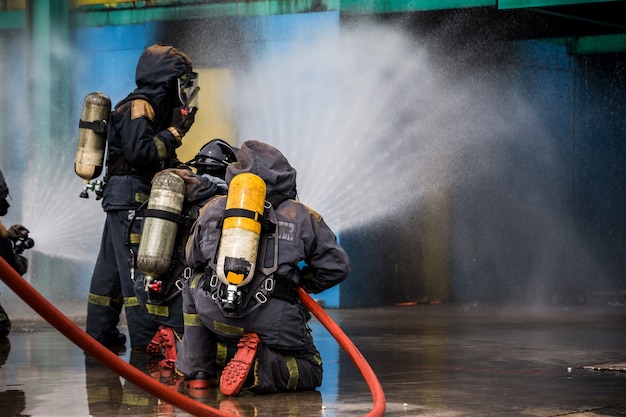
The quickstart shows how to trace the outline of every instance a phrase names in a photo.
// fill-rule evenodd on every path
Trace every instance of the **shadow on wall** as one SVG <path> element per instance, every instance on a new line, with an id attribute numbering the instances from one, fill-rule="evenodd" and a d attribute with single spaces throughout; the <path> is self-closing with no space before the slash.
<path id="1" fill-rule="evenodd" d="M 449 229 L 449 197 L 447 193 L 431 193 L 423 203 L 417 206 L 408 206 L 378 222 L 343 231 L 341 235 L 341 242 L 351 259 L 351 276 L 341 284 L 340 299 L 340 307 L 345 308 L 413 303 L 435 304 L 450 301 L 451 281 Z"/>

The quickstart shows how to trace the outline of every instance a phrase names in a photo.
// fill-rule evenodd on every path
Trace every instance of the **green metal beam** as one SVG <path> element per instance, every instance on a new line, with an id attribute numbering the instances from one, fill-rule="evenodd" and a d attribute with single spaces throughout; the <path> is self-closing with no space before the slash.
<path id="1" fill-rule="evenodd" d="M 447 9 L 477 7 L 490 6 L 496 6 L 497 0 L 341 0 L 341 13 L 352 13 L 371 14 L 421 11 L 442 10 Z"/>
<path id="2" fill-rule="evenodd" d="M 214 2 L 201 3 L 191 0 L 180 0 L 176 2 L 162 0 L 150 2 L 118 3 L 114 5 L 86 5 L 71 9 L 71 27 L 94 27 L 99 26 L 140 24 L 151 21 L 159 21 L 189 19 L 198 19 L 228 16 L 258 16 L 328 11 L 338 11 L 348 14 L 370 14 L 438 10 L 489 6 L 495 7 L 498 0 L 277 0 Z M 9 16 L 4 19 L 4 13 L 0 13 L 0 28 L 8 28 L 10 24 Z"/>
<path id="3" fill-rule="evenodd" d="M 567 43 L 568 53 L 575 55 L 595 54 L 604 53 L 622 53 L 626 52 L 626 34 L 620 34 L 616 35 L 603 35 L 582 37 L 571 40 Z"/>
<path id="4" fill-rule="evenodd" d="M 368 14 L 436 10 L 488 6 L 496 6 L 496 0 L 317 0 L 267 0 L 263 1 L 213 3 L 199 4 L 186 4 L 182 1 L 179 6 L 169 7 L 140 7 L 130 8 L 122 3 L 118 8 L 86 7 L 73 11 L 72 16 L 72 27 L 91 27 L 95 26 L 139 24 L 149 21 L 157 21 L 187 19 L 199 19 L 212 17 L 233 16 L 256 16 L 300 13 L 326 11 L 340 11 L 344 13 Z"/>
<path id="5" fill-rule="evenodd" d="M 498 0 L 498 9 L 508 9 L 531 8 L 543 7 L 560 6 L 568 6 L 595 3 L 607 3 L 616 2 L 622 0 Z"/>
<path id="6" fill-rule="evenodd" d="M 328 11 L 338 11 L 340 7 L 340 0 L 268 0 L 264 1 L 242 2 L 215 2 L 203 4 L 183 4 L 172 7 L 140 7 L 134 8 L 122 7 L 115 9 L 110 8 L 104 9 L 81 8 L 72 12 L 72 27 L 86 27 L 110 25 L 119 25 L 140 24 L 150 21 L 157 21 L 191 19 L 200 19 L 212 17 L 235 16 L 257 16 Z"/>

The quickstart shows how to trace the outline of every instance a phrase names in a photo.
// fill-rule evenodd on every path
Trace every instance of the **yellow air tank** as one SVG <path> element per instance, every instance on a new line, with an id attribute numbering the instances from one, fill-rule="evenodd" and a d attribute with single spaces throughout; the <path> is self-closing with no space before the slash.
<path id="1" fill-rule="evenodd" d="M 185 183 L 181 177 L 169 171 L 163 171 L 156 174 L 153 180 L 139 245 L 137 257 L 137 267 L 144 275 L 144 284 L 147 289 L 154 279 L 168 271 L 172 259 L 178 228 L 177 218 L 182 210 L 185 192 Z"/>
<path id="2" fill-rule="evenodd" d="M 249 173 L 243 173 L 235 176 L 230 183 L 227 197 L 225 218 L 223 223 L 222 232 L 217 258 L 216 272 L 219 279 L 226 285 L 238 287 L 246 284 L 251 281 L 254 275 L 258 248 L 261 231 L 261 220 L 264 210 L 266 191 L 266 186 L 263 180 L 259 176 Z"/>
<path id="3" fill-rule="evenodd" d="M 107 130 L 111 108 L 111 101 L 107 95 L 99 92 L 94 92 L 87 95 L 84 100 L 81 118 L 79 125 L 78 144 L 74 166 L 76 174 L 83 179 L 86 185 L 92 179 L 97 178 L 102 172 L 106 144 Z"/>

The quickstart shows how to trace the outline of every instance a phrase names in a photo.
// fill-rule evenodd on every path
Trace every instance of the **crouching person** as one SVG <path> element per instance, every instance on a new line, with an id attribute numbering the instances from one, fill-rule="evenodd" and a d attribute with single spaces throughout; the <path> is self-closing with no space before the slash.
<path id="1" fill-rule="evenodd" d="M 310 314 L 296 297 L 295 289 L 298 285 L 310 293 L 318 293 L 342 282 L 350 272 L 348 256 L 320 215 L 296 200 L 296 171 L 279 151 L 270 145 L 256 141 L 246 141 L 242 146 L 237 161 L 227 167 L 226 180 L 229 184 L 229 196 L 215 196 L 203 207 L 187 243 L 186 251 L 187 261 L 197 273 L 184 284 L 183 293 L 184 334 L 177 360 L 177 369 L 184 374 L 187 387 L 192 391 L 216 384 L 224 395 L 235 396 L 243 390 L 260 393 L 315 389 L 322 383 L 322 361 L 307 324 Z"/>

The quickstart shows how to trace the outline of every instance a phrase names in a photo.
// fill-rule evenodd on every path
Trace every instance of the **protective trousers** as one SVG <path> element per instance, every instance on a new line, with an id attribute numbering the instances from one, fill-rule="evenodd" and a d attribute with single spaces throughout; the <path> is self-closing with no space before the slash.
<path id="1" fill-rule="evenodd" d="M 182 298 L 176 283 L 171 284 L 163 296 L 163 300 L 150 300 L 144 287 L 145 283 L 143 274 L 137 269 L 135 283 L 135 293 L 140 304 L 147 312 L 150 318 L 150 323 L 145 324 L 152 329 L 155 334 L 160 326 L 170 327 L 181 336 L 183 332 Z"/>
<path id="2" fill-rule="evenodd" d="M 261 338 L 256 357 L 255 371 L 244 388 L 257 393 L 265 393 L 300 390 L 310 390 L 322 385 L 322 361 L 309 333 L 305 315 L 298 313 L 301 307 L 283 300 L 276 300 L 241 319 L 229 320 L 223 317 L 211 296 L 210 292 L 202 288 L 202 280 L 187 280 L 183 293 L 183 308 L 185 329 L 182 343 L 178 352 L 177 368 L 186 375 L 191 375 L 197 371 L 202 371 L 213 377 L 217 376 L 221 370 L 235 354 L 239 338 L 246 332 L 255 331 Z M 284 331 L 284 327 L 269 317 L 279 320 L 286 320 L 285 326 L 291 329 L 291 332 Z M 295 346 L 291 350 L 288 346 Z"/>
<path id="3" fill-rule="evenodd" d="M 105 345 L 108 338 L 116 335 L 123 300 L 131 347 L 140 348 L 149 344 L 155 332 L 150 322 L 150 318 L 145 309 L 141 307 L 134 292 L 134 285 L 132 280 L 129 261 L 130 257 L 130 250 L 126 243 L 129 236 L 139 236 L 140 222 L 134 222 L 132 235 L 128 233 L 131 221 L 130 215 L 134 211 L 124 210 L 106 211 L 106 218 L 99 255 L 96 262 L 91 282 L 87 313 L 86 332 Z M 135 252 L 137 251 L 137 242 L 132 242 Z"/>

